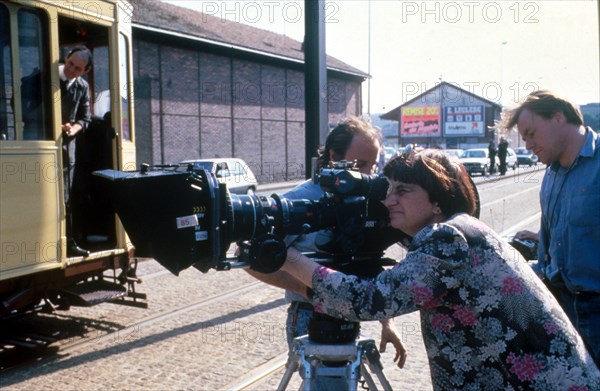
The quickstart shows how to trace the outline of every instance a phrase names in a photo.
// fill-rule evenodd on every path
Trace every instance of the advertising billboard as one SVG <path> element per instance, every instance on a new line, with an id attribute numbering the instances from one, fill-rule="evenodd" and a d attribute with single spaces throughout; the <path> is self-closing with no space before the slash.
<path id="1" fill-rule="evenodd" d="M 441 136 L 440 119 L 440 106 L 424 106 L 420 107 L 401 107 L 401 136 L 411 137 L 424 137 Z"/>
<path id="2" fill-rule="evenodd" d="M 483 106 L 449 106 L 444 108 L 444 135 L 449 136 L 483 136 L 485 133 L 485 114 Z"/>

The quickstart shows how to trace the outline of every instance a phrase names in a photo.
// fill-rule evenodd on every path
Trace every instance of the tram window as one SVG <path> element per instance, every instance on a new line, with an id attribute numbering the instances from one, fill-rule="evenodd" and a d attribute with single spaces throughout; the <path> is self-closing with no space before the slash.
<path id="1" fill-rule="evenodd" d="M 23 140 L 52 140 L 50 97 L 49 67 L 45 59 L 49 58 L 46 51 L 49 46 L 45 35 L 46 27 L 46 17 L 42 14 L 33 10 L 19 9 L 18 15 L 19 61 L 21 80 L 21 96 L 23 131 Z"/>
<path id="2" fill-rule="evenodd" d="M 119 57 L 120 61 L 119 76 L 121 85 L 120 86 L 121 113 L 122 117 L 121 119 L 122 123 L 122 136 L 124 140 L 131 140 L 130 125 L 129 98 L 131 96 L 131 84 L 129 80 L 129 58 L 128 41 L 122 33 L 119 37 Z"/>
<path id="3" fill-rule="evenodd" d="M 2 4 L 0 4 L 0 46 L 2 58 L 0 65 L 0 80 L 2 87 L 0 91 L 0 141 L 7 140 L 15 140 L 15 130 L 13 106 L 12 98 L 13 94 L 12 79 L 11 46 L 9 30 L 10 30 L 8 9 Z"/>
<path id="4" fill-rule="evenodd" d="M 110 105 L 110 84 L 109 61 L 110 59 L 108 46 L 100 46 L 92 48 L 94 63 L 93 71 L 94 81 L 94 97 L 92 107 L 92 111 L 93 115 L 104 119 L 105 114 L 111 110 Z"/>

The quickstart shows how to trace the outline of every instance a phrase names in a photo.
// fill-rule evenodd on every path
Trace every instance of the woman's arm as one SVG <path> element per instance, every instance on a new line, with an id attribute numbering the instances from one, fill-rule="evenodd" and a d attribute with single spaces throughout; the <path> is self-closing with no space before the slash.
<path id="1" fill-rule="evenodd" d="M 280 270 L 284 271 L 290 274 L 307 286 L 312 288 L 312 277 L 314 272 L 319 266 L 319 265 L 293 248 L 289 248 L 287 254 L 287 259 L 286 261 Z"/>
<path id="2" fill-rule="evenodd" d="M 466 250 L 468 246 L 465 240 L 455 228 L 442 224 L 431 227 L 418 236 L 418 242 L 413 241 L 413 246 L 405 258 L 390 269 L 383 270 L 375 278 L 363 278 L 353 275 L 348 275 L 325 267 L 292 250 L 288 254 L 288 259 L 282 269 L 297 278 L 313 290 L 311 298 L 316 311 L 351 321 L 387 319 L 424 308 L 430 308 L 441 305 L 448 289 L 456 287 L 448 285 L 456 279 L 455 272 L 465 265 Z"/>

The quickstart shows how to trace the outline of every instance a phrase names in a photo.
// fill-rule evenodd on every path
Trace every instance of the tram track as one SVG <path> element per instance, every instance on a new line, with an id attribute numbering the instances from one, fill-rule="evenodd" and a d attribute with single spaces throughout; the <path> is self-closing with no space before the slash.
<path id="1" fill-rule="evenodd" d="M 126 334 L 139 328 L 145 327 L 172 318 L 172 317 L 228 299 L 256 288 L 262 285 L 261 281 L 256 281 L 231 290 L 225 293 L 218 294 L 208 298 L 199 300 L 171 310 L 157 314 L 131 324 L 117 331 L 117 332 Z M 68 345 L 60 350 L 64 353 L 69 353 L 70 351 L 80 347 L 83 345 L 93 341 L 82 341 Z M 100 343 L 105 340 L 110 339 L 114 336 L 115 333 L 109 333 L 93 340 L 94 343 Z"/>
<path id="2" fill-rule="evenodd" d="M 257 367 L 225 386 L 225 389 L 229 391 L 243 391 L 252 389 L 252 387 L 263 384 L 269 379 L 280 372 L 284 368 L 288 358 L 288 352 L 284 352 L 276 356 L 264 364 Z"/>
<path id="3" fill-rule="evenodd" d="M 230 299 L 258 288 L 264 285 L 259 281 L 254 281 L 224 292 L 216 294 L 209 297 L 193 301 L 182 306 L 157 313 L 129 324 L 124 327 L 118 327 L 114 330 L 92 338 L 81 335 L 73 335 L 65 341 L 61 340 L 59 336 L 33 331 L 27 329 L 27 322 L 19 327 L 11 327 L 7 324 L 3 324 L 2 331 L 2 338 L 0 338 L 0 375 L 26 366 L 34 361 L 41 364 L 46 359 L 51 359 L 54 354 L 58 353 L 67 355 L 76 350 L 86 348 L 87 345 L 102 343 L 109 340 L 114 340 L 116 335 L 121 334 L 129 335 L 140 329 L 191 311 Z M 161 273 L 153 273 L 154 278 L 160 277 Z M 2 360 L 3 355 L 8 356 Z"/>
<path id="4" fill-rule="evenodd" d="M 23 367 L 23 373 L 36 372 L 36 367 L 40 366 L 48 368 L 43 376 L 50 376 L 54 361 L 67 360 L 66 368 L 81 361 L 94 363 L 107 355 L 119 356 L 138 349 L 150 349 L 158 335 L 166 349 L 180 336 L 195 332 L 214 339 L 205 354 L 210 354 L 219 341 L 233 339 L 241 333 L 257 330 L 260 321 L 267 323 L 262 330 L 268 330 L 282 315 L 283 300 L 278 291 L 259 291 L 262 302 L 258 299 L 248 300 L 265 284 L 251 279 L 246 273 L 233 271 L 211 271 L 207 274 L 192 270 L 182 272 L 179 277 L 175 277 L 154 262 L 143 259 L 137 273 L 144 282 L 142 288 L 154 302 L 147 310 L 133 310 L 108 304 L 62 314 L 44 315 L 48 319 L 54 317 L 62 324 L 73 323 L 80 333 L 69 337 L 68 341 L 57 341 L 46 344 L 49 354 L 42 356 L 36 355 L 36 366 L 25 363 L 17 367 L 0 369 L 2 375 Z M 539 220 L 539 209 L 526 209 L 527 200 L 538 200 L 534 189 L 539 188 L 539 184 L 531 183 L 525 187 L 524 182 L 517 182 L 508 177 L 500 180 L 487 181 L 477 184 L 482 200 L 482 206 L 486 211 L 495 209 L 496 219 L 501 215 L 501 227 L 492 227 L 503 236 L 523 228 L 528 228 Z M 219 389 L 238 390 L 257 390 L 276 387 L 284 371 L 288 349 L 282 350 L 282 344 L 272 344 L 268 351 L 254 351 L 254 359 L 245 361 L 241 372 L 229 372 L 230 377 L 223 377 L 220 371 L 206 369 L 207 373 L 221 378 Z M 243 340 L 246 347 L 226 344 L 221 348 L 226 351 L 233 350 L 257 349 L 253 343 Z M 275 308 L 278 315 L 261 319 L 260 312 Z M 137 333 L 142 340 L 136 345 L 125 337 Z M 295 374 L 290 387 L 301 381 Z M 87 325 L 81 324 L 90 321 L 93 332 L 91 336 Z M 484 216 L 484 221 L 490 226 L 489 216 Z M 173 327 L 177 330 L 173 332 L 163 331 Z M 407 323 L 408 331 L 412 330 L 412 323 Z M 204 308 L 196 314 L 192 311 Z M 247 352 L 243 356 L 247 360 Z"/>

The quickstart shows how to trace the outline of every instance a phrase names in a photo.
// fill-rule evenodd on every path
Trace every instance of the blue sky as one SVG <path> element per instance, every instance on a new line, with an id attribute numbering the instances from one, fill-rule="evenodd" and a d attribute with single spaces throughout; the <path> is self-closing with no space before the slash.
<path id="1" fill-rule="evenodd" d="M 339 0 L 325 2 L 326 49 L 329 54 L 372 75 L 369 100 L 365 82 L 363 105 L 365 112 L 379 113 L 388 111 L 432 87 L 441 79 L 506 106 L 512 106 L 527 93 L 540 88 L 551 89 L 579 104 L 600 102 L 600 77 L 598 0 L 488 1 L 445 1 Z M 303 1 L 220 1 L 168 0 L 168 2 L 289 36 L 301 42 L 304 32 Z"/>

